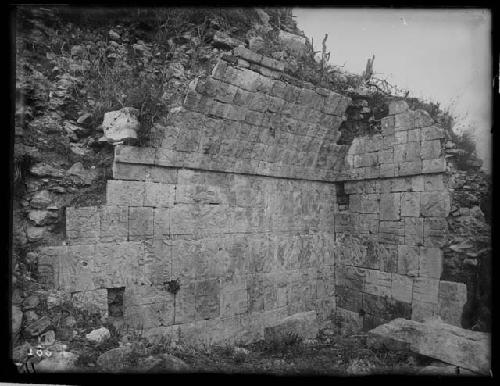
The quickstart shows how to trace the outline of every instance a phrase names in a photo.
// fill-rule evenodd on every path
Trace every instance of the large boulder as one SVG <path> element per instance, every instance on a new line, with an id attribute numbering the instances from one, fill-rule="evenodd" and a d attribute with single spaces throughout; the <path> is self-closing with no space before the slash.
<path id="1" fill-rule="evenodd" d="M 131 107 L 125 107 L 119 110 L 105 113 L 102 125 L 104 133 L 104 137 L 108 142 L 115 143 L 130 139 L 137 139 L 138 137 L 137 133 L 140 127 L 138 119 L 139 110 Z"/>
<path id="2" fill-rule="evenodd" d="M 369 334 L 388 338 L 409 344 L 409 349 L 419 354 L 431 357 L 450 364 L 468 369 L 477 373 L 490 374 L 490 334 L 476 331 L 467 330 L 445 323 L 438 319 L 421 322 L 399 318 L 369 331 Z"/>
<path id="3" fill-rule="evenodd" d="M 315 339 L 319 330 L 315 311 L 310 311 L 308 312 L 298 313 L 290 316 L 284 319 L 279 323 L 273 326 L 266 327 L 264 331 L 264 340 L 281 340 L 292 334 L 294 334 L 304 339 Z"/>

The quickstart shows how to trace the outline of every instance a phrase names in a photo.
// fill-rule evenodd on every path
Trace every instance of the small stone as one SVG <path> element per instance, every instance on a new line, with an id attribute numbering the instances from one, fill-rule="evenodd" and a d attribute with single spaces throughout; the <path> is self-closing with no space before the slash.
<path id="1" fill-rule="evenodd" d="M 119 40 L 121 38 L 120 34 L 119 34 L 113 30 L 109 30 L 108 35 L 111 39 L 115 40 Z"/>
<path id="2" fill-rule="evenodd" d="M 55 334 L 54 330 L 48 330 L 48 331 L 41 335 L 40 336 L 40 343 L 45 346 L 52 346 L 55 342 Z"/>
<path id="3" fill-rule="evenodd" d="M 49 212 L 46 210 L 31 210 L 28 214 L 28 216 L 29 220 L 33 222 L 34 224 L 39 226 L 41 225 L 45 225 L 50 219 L 51 218 Z"/>
<path id="4" fill-rule="evenodd" d="M 109 330 L 105 327 L 100 328 L 92 331 L 88 334 L 86 336 L 87 340 L 91 341 L 92 342 L 98 343 L 98 344 L 103 342 L 109 338 L 110 338 L 110 334 Z"/>
<path id="5" fill-rule="evenodd" d="M 80 124 L 86 124 L 90 123 L 92 115 L 93 114 L 87 113 L 86 113 L 77 118 L 77 123 Z"/>
<path id="6" fill-rule="evenodd" d="M 22 307 L 23 307 L 23 310 L 27 310 L 35 308 L 39 305 L 40 301 L 39 297 L 35 295 L 32 295 L 24 299 Z"/>

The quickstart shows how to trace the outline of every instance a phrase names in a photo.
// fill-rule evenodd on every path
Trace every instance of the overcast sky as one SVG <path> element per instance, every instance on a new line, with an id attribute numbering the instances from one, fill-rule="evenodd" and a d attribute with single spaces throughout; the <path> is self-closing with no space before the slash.
<path id="1" fill-rule="evenodd" d="M 330 63 L 337 65 L 345 65 L 344 70 L 361 74 L 368 58 L 375 54 L 374 71 L 376 76 L 384 78 L 401 88 L 410 90 L 410 95 L 440 103 L 443 109 L 448 109 L 456 117 L 458 125 L 473 127 L 478 146 L 478 153 L 485 163 L 484 168 L 489 170 L 491 150 L 491 56 L 490 40 L 491 34 L 491 18 L 488 10 L 424 10 L 406 9 L 400 10 L 372 9 L 297 8 L 293 10 L 299 27 L 314 44 L 315 51 L 320 51 L 324 34 L 328 33 L 327 47 L 331 54 Z"/>

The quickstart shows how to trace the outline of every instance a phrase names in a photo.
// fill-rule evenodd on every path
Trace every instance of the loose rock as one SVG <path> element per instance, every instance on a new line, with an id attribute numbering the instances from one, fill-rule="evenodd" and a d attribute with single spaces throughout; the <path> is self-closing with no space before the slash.
<path id="1" fill-rule="evenodd" d="M 41 372 L 70 372 L 75 370 L 74 362 L 78 359 L 78 355 L 70 352 L 63 351 L 59 352 L 55 352 L 48 358 L 46 358 L 39 362 L 35 367 L 36 371 Z"/>
<path id="2" fill-rule="evenodd" d="M 110 338 L 110 334 L 109 330 L 105 327 L 100 328 L 92 331 L 88 334 L 86 336 L 87 340 L 88 340 L 92 342 L 98 343 L 98 344 L 103 342 L 107 339 Z"/>
<path id="3" fill-rule="evenodd" d="M 47 330 L 50 326 L 52 322 L 51 321 L 48 316 L 43 316 L 43 317 L 36 321 L 30 324 L 24 329 L 24 333 L 25 333 L 27 337 L 36 337 Z"/>
<path id="4" fill-rule="evenodd" d="M 102 127 L 104 132 L 104 136 L 107 141 L 113 143 L 125 140 L 126 139 L 137 139 L 137 131 L 139 130 L 140 126 L 138 119 L 139 110 L 131 107 L 125 107 L 120 110 L 109 112 L 104 115 L 104 119 L 102 123 Z"/>

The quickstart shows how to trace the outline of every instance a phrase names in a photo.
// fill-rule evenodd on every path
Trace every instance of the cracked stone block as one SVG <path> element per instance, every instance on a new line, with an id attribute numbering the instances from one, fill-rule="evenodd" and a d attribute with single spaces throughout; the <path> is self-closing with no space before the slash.
<path id="1" fill-rule="evenodd" d="M 413 293 L 413 302 L 419 302 L 436 304 L 437 306 L 438 302 L 439 280 L 430 278 L 420 277 L 414 278 Z"/>
<path id="2" fill-rule="evenodd" d="M 373 295 L 384 296 L 391 296 L 391 273 L 384 272 L 376 270 L 366 270 L 366 275 L 364 291 L 368 293 Z"/>
<path id="3" fill-rule="evenodd" d="M 153 237 L 154 224 L 153 223 L 153 208 L 149 207 L 129 207 L 129 240 L 149 239 Z"/>
<path id="4" fill-rule="evenodd" d="M 392 276 L 391 292 L 391 296 L 398 301 L 410 303 L 412 302 L 413 282 L 413 278 L 404 275 L 393 273 Z"/>
<path id="5" fill-rule="evenodd" d="M 100 237 L 100 242 L 127 241 L 128 233 L 128 207 L 118 206 L 110 206 L 109 205 L 101 207 Z"/>
<path id="6" fill-rule="evenodd" d="M 100 207 L 95 206 L 91 207 L 76 208 L 70 207 L 66 208 L 66 236 L 70 244 L 90 244 L 95 243 L 98 241 L 100 234 L 100 224 L 101 218 Z"/>
<path id="7" fill-rule="evenodd" d="M 406 217 L 420 217 L 420 192 L 402 192 L 401 195 L 401 216 Z"/>
<path id="8" fill-rule="evenodd" d="M 59 260 L 57 276 L 58 278 L 57 288 L 69 292 L 96 290 L 94 275 L 96 273 L 95 262 L 95 257 L 96 245 L 73 245 L 68 247 L 66 257 Z"/>
<path id="9" fill-rule="evenodd" d="M 400 216 L 400 210 L 401 198 L 400 193 L 385 193 L 380 195 L 380 220 L 399 220 Z"/>
<path id="10" fill-rule="evenodd" d="M 126 206 L 142 206 L 144 198 L 145 186 L 144 182 L 137 181 L 107 180 L 106 199 L 107 205 Z"/>
<path id="11" fill-rule="evenodd" d="M 405 235 L 405 245 L 412 245 L 416 246 L 423 245 L 424 237 L 424 219 L 417 217 L 408 217 L 404 219 L 405 221 L 404 225 Z"/>
<path id="12" fill-rule="evenodd" d="M 448 239 L 448 224 L 445 218 L 439 217 L 429 217 L 424 219 L 424 229 L 423 227 L 424 245 L 429 246 L 441 247 L 445 245 Z"/>
<path id="13" fill-rule="evenodd" d="M 448 192 L 431 191 L 433 192 L 421 192 L 421 215 L 424 217 L 447 217 L 451 209 L 450 196 Z"/>
<path id="14" fill-rule="evenodd" d="M 398 273 L 404 275 L 415 277 L 418 276 L 419 268 L 419 247 L 403 245 L 398 245 Z"/>
<path id="15" fill-rule="evenodd" d="M 419 276 L 432 278 L 437 279 L 441 277 L 443 266 L 443 254 L 440 248 L 425 247 L 421 247 L 420 250 Z"/>
<path id="16" fill-rule="evenodd" d="M 463 283 L 444 281 L 440 281 L 439 285 L 438 302 L 438 309 L 439 315 L 444 322 L 461 327 L 461 323 L 463 311 L 463 308 L 467 301 L 467 289 L 465 284 Z"/>

